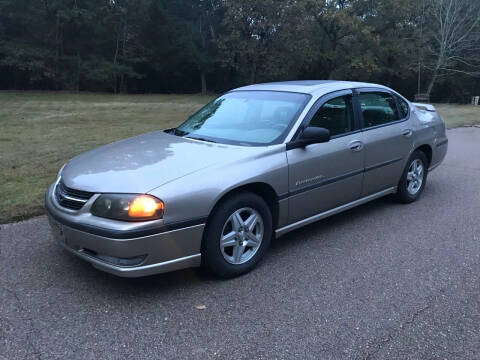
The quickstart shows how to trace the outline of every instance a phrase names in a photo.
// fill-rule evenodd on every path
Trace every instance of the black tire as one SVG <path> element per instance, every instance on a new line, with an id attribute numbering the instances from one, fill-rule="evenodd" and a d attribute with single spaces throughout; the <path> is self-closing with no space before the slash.
<path id="1" fill-rule="evenodd" d="M 202 264 L 214 274 L 221 277 L 228 278 L 239 276 L 248 272 L 260 261 L 267 250 L 269 246 L 272 235 L 272 217 L 270 209 L 264 200 L 259 196 L 253 193 L 247 192 L 241 192 L 233 195 L 222 201 L 213 212 L 207 224 L 202 246 Z M 225 225 L 232 214 L 238 210 L 245 208 L 249 208 L 254 210 L 261 216 L 263 223 L 263 237 L 261 242 L 253 256 L 247 261 L 241 264 L 234 264 L 230 263 L 226 260 L 220 247 L 220 240 L 223 234 Z"/>
<path id="2" fill-rule="evenodd" d="M 416 201 L 421 195 L 426 185 L 429 162 L 427 156 L 420 150 L 415 150 L 410 157 L 402 174 L 402 176 L 398 184 L 398 189 L 395 198 L 398 202 L 405 203 L 410 203 Z M 421 185 L 415 193 L 411 193 L 408 189 L 409 182 L 408 177 L 409 170 L 415 160 L 420 160 L 423 166 L 423 172 L 421 177 L 422 181 Z"/>

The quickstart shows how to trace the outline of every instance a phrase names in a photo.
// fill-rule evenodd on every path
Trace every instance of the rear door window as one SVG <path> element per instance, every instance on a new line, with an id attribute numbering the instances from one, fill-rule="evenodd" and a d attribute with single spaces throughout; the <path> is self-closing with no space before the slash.
<path id="1" fill-rule="evenodd" d="M 384 92 L 361 92 L 358 96 L 359 101 L 363 118 L 364 126 L 365 128 L 387 124 L 401 119 L 397 108 L 395 99 L 391 94 Z"/>

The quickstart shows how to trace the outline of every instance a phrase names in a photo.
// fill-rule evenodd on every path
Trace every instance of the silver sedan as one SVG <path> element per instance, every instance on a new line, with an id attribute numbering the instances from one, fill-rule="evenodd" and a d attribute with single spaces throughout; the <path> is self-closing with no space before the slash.
<path id="1" fill-rule="evenodd" d="M 418 200 L 425 186 L 428 172 L 438 166 L 445 157 L 447 144 L 444 122 L 431 105 L 411 103 L 395 91 L 381 85 L 339 81 L 294 81 L 247 86 L 233 90 L 212 101 L 176 128 L 146 134 L 107 145 L 80 155 L 69 161 L 60 171 L 56 181 L 47 191 L 45 204 L 54 234 L 64 248 L 105 271 L 121 276 L 136 277 L 203 265 L 219 276 L 228 277 L 240 275 L 252 269 L 265 254 L 272 238 L 377 198 L 391 194 L 400 202 L 407 203 Z"/>

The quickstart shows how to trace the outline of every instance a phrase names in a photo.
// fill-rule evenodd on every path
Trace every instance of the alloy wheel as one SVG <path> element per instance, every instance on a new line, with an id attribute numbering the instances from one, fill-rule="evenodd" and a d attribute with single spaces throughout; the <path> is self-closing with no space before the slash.
<path id="1" fill-rule="evenodd" d="M 419 159 L 415 159 L 410 165 L 408 170 L 407 177 L 407 190 L 410 195 L 416 195 L 421 188 L 423 183 L 424 169 L 423 162 Z"/>
<path id="2" fill-rule="evenodd" d="M 256 253 L 260 247 L 264 236 L 264 225 L 263 220 L 259 212 L 249 207 L 245 207 L 237 210 L 229 216 L 223 227 L 220 239 L 220 246 L 221 252 L 224 258 L 228 263 L 236 265 L 242 264 L 250 260 Z"/>

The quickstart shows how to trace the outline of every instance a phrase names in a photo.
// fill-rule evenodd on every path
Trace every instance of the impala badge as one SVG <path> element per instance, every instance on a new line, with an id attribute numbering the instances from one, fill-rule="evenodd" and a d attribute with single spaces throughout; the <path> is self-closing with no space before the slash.
<path id="1" fill-rule="evenodd" d="M 307 184 L 313 182 L 320 181 L 318 180 L 322 180 L 326 177 L 322 175 L 319 175 L 314 177 L 301 180 L 297 180 L 295 184 L 295 186 L 297 186 Z"/>

